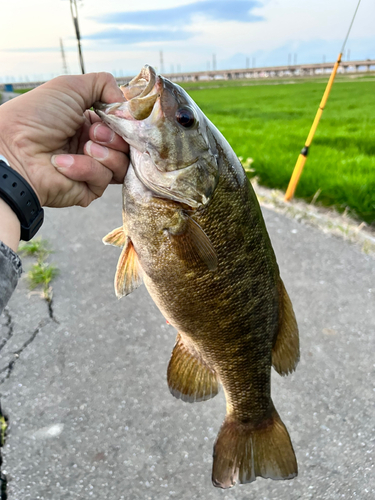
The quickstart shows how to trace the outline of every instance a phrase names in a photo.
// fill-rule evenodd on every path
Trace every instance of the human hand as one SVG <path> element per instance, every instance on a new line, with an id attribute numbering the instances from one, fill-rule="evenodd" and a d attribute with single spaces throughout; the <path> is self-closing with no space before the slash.
<path id="1" fill-rule="evenodd" d="M 129 163 L 127 143 L 103 124 L 97 115 L 89 109 L 95 101 L 101 100 L 108 103 L 124 101 L 124 97 L 118 87 L 114 78 L 109 73 L 93 73 L 85 75 L 58 77 L 25 94 L 0 106 L 0 153 L 6 157 L 12 168 L 25 178 L 36 192 L 42 205 L 53 207 L 63 207 L 75 205 L 86 206 L 101 195 L 109 183 L 122 183 Z"/>

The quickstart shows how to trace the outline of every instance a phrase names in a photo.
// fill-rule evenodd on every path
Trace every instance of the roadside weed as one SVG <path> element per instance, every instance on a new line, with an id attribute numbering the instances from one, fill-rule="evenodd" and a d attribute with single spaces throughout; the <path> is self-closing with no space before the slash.
<path id="1" fill-rule="evenodd" d="M 52 298 L 52 292 L 51 281 L 57 276 L 59 272 L 56 266 L 45 261 L 52 252 L 47 241 L 38 238 L 25 243 L 21 243 L 18 251 L 22 255 L 36 257 L 37 262 L 33 264 L 27 274 L 27 278 L 30 290 L 33 290 L 39 286 L 41 287 L 41 297 L 48 302 L 51 302 Z"/>

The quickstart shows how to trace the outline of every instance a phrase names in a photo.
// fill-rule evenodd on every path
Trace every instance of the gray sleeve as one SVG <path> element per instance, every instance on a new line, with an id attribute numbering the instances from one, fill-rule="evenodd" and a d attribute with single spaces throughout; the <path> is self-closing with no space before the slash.
<path id="1" fill-rule="evenodd" d="M 22 272 L 22 266 L 21 261 L 17 254 L 10 248 L 0 241 L 0 315 L 8 302 L 17 285 L 20 276 Z"/>

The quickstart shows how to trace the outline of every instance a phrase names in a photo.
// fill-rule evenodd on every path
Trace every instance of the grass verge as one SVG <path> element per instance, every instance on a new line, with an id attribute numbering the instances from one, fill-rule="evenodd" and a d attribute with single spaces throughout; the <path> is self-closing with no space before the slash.
<path id="1" fill-rule="evenodd" d="M 2 473 L 3 459 L 1 450 L 5 445 L 6 437 L 8 426 L 8 420 L 6 416 L 2 411 L 1 404 L 0 405 L 0 500 L 7 500 L 8 497 L 7 492 L 7 477 Z"/>
<path id="2" fill-rule="evenodd" d="M 253 158 L 252 168 L 260 183 L 271 188 L 286 189 L 299 153 L 304 144 L 327 83 L 321 79 L 290 84 L 242 86 L 237 82 L 226 82 L 226 87 L 208 88 L 200 86 L 200 90 L 189 90 L 190 94 L 204 112 L 221 131 L 239 156 Z M 318 192 L 318 202 L 328 206 L 334 206 L 341 211 L 348 210 L 351 215 L 371 224 L 375 224 L 375 98 L 375 83 L 364 78 L 350 80 L 346 78 L 335 82 L 330 97 L 311 147 L 306 165 L 295 195 L 310 202 Z"/>

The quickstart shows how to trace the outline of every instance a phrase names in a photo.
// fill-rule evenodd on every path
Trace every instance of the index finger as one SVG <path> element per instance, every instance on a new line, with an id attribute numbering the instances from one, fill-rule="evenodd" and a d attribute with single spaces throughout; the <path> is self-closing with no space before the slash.
<path id="1" fill-rule="evenodd" d="M 81 108 L 83 112 L 91 108 L 95 101 L 100 101 L 108 103 L 124 102 L 125 99 L 112 74 L 103 72 L 97 73 L 90 73 L 83 75 L 73 75 L 75 76 L 66 75 L 58 77 L 44 84 L 44 88 L 48 87 L 62 91 L 74 98 Z"/>
<path id="2" fill-rule="evenodd" d="M 87 109 L 93 105 L 98 100 L 107 103 L 124 102 L 125 98 L 116 81 L 112 74 L 104 72 L 98 73 L 89 73 L 85 75 L 82 75 L 82 81 L 86 88 L 87 93 L 85 94 L 87 97 L 86 103 L 87 105 Z"/>

